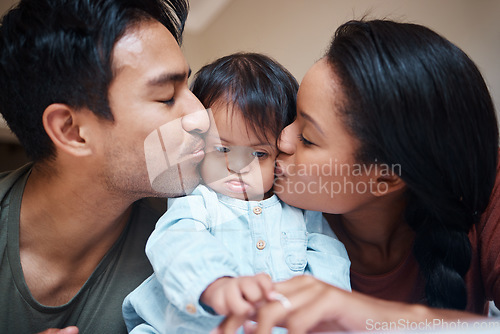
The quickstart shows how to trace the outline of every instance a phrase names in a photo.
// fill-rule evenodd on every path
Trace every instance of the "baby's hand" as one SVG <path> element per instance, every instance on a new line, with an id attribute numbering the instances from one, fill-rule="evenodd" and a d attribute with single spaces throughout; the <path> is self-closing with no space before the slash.
<path id="1" fill-rule="evenodd" d="M 209 285 L 201 295 L 200 301 L 206 305 L 210 306 L 217 314 L 222 315 L 250 316 L 254 313 L 259 302 L 267 300 L 267 296 L 273 291 L 273 284 L 269 275 L 265 274 L 260 274 L 253 276 L 231 277 L 223 277 L 218 279 Z"/>

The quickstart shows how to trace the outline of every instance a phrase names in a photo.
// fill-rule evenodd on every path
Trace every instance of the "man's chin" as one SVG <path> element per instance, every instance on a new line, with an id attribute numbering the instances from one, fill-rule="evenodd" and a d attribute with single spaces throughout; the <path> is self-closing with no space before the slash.
<path id="1" fill-rule="evenodd" d="M 170 168 L 157 176 L 152 180 L 151 185 L 153 191 L 163 197 L 168 197 L 170 198 L 183 196 L 191 193 L 200 182 L 200 177 L 195 168 Z"/>

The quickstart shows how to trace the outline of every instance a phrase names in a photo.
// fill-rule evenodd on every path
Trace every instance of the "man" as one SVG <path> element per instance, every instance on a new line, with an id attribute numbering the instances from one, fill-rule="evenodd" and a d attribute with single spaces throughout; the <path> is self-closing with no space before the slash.
<path id="1" fill-rule="evenodd" d="M 140 199 L 147 197 L 175 197 L 190 191 L 198 184 L 197 164 L 203 157 L 203 142 L 200 135 L 207 130 L 209 123 L 206 112 L 187 87 L 189 68 L 178 46 L 189 5 L 181 0 L 21 0 L 20 4 L 4 17 L 0 34 L 0 111 L 35 163 L 12 173 L 0 175 L 0 290 L 0 333 L 35 333 L 50 328 L 77 326 L 80 333 L 126 333 L 121 314 L 121 304 L 126 295 L 153 272 L 143 251 L 145 243 L 159 216 Z M 47 333 L 79 333 L 74 327 L 63 330 L 50 329 Z"/>

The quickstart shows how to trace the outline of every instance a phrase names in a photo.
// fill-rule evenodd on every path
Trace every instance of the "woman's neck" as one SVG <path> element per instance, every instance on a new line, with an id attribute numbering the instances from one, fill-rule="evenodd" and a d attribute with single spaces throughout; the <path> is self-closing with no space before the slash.
<path id="1" fill-rule="evenodd" d="M 351 269 L 361 274 L 370 275 L 378 275 L 386 273 L 397 267 L 407 256 L 411 249 L 413 243 L 414 233 L 404 220 L 404 212 L 406 205 L 405 197 L 400 195 L 396 199 L 393 195 L 376 199 L 371 205 L 358 211 L 342 215 L 325 215 L 331 227 L 345 246 L 351 260 Z"/>

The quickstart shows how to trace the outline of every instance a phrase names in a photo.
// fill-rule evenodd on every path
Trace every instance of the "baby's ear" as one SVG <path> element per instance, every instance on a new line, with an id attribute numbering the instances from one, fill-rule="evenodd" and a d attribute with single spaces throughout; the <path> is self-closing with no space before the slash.
<path id="1" fill-rule="evenodd" d="M 85 127 L 87 126 L 85 112 L 78 110 L 65 104 L 55 103 L 48 106 L 43 113 L 43 125 L 47 134 L 51 139 L 58 151 L 63 151 L 74 156 L 83 156 L 91 154 L 91 149 L 87 144 Z"/>

